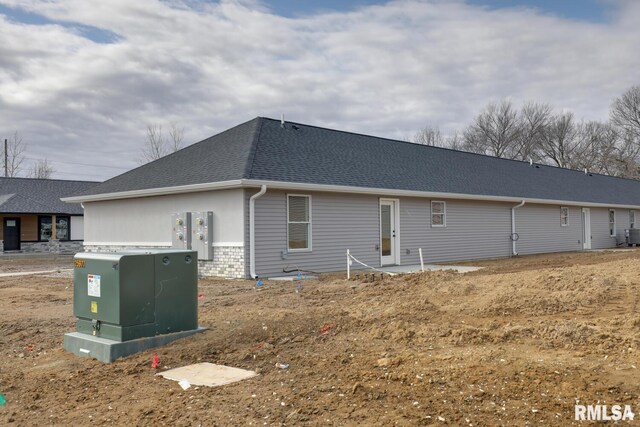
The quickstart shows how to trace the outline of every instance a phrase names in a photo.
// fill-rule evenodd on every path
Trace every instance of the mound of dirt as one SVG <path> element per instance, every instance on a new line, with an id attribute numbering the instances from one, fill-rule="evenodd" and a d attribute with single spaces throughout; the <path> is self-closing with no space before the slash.
<path id="1" fill-rule="evenodd" d="M 251 281 L 201 280 L 198 318 L 210 331 L 108 364 L 72 356 L 61 349 L 63 333 L 73 330 L 71 278 L 32 276 L 0 279 L 0 392 L 8 401 L 0 410 L 0 424 L 31 425 L 55 424 L 60 425 L 420 425 L 567 425 L 573 423 L 575 401 L 590 404 L 629 404 L 640 411 L 640 374 L 637 369 L 640 340 L 640 265 L 638 252 L 565 254 L 487 262 L 485 269 L 466 274 L 444 271 L 380 278 L 376 282 L 349 281 L 339 274 L 303 282 L 300 292 L 296 283 L 266 282 L 259 291 Z M 260 376 L 219 388 L 195 387 L 183 391 L 177 383 L 157 377 L 151 364 L 156 353 L 162 370 L 205 361 L 257 371 Z M 288 363 L 289 369 L 276 368 L 276 363 Z"/>

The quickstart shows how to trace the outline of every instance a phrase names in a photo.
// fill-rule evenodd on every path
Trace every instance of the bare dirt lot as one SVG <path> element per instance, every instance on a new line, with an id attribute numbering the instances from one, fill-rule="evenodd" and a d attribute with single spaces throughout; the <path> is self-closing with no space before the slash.
<path id="1" fill-rule="evenodd" d="M 640 349 L 640 251 L 628 251 L 537 256 L 473 263 L 487 268 L 473 273 L 434 272 L 389 278 L 374 283 L 354 282 L 337 275 L 302 283 L 302 291 L 296 294 L 296 283 L 266 283 L 260 291 L 249 281 L 201 280 L 200 323 L 210 328 L 208 332 L 107 364 L 70 355 L 62 350 L 63 333 L 73 330 L 71 278 L 33 276 L 0 278 L 0 391 L 8 401 L 0 410 L 0 424 L 31 425 L 318 425 L 572 425 L 576 401 L 585 404 L 627 404 L 640 413 L 640 377 L 638 356 Z M 183 391 L 177 383 L 155 376 L 150 363 L 157 352 L 163 369 L 205 361 L 256 370 L 260 376 L 238 383 L 217 388 L 198 387 Z M 275 362 L 290 363 L 289 370 L 275 368 Z"/>

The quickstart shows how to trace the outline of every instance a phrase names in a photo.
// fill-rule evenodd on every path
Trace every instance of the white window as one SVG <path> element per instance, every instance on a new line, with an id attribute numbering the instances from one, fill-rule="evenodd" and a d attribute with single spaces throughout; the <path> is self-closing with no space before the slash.
<path id="1" fill-rule="evenodd" d="M 311 250 L 311 196 L 303 195 L 288 195 L 287 221 L 288 225 L 287 232 L 288 250 L 297 251 Z"/>
<path id="2" fill-rule="evenodd" d="M 443 201 L 431 201 L 431 223 L 432 227 L 446 227 L 446 203 Z"/>
<path id="3" fill-rule="evenodd" d="M 615 210 L 610 208 L 609 213 L 609 228 L 611 238 L 616 236 L 616 229 L 615 214 Z"/>
<path id="4" fill-rule="evenodd" d="M 569 214 L 569 208 L 567 207 L 561 207 L 560 210 L 560 222 L 561 226 L 568 226 Z"/>
<path id="5" fill-rule="evenodd" d="M 635 210 L 630 210 L 629 213 L 629 218 L 630 228 L 635 228 Z"/>

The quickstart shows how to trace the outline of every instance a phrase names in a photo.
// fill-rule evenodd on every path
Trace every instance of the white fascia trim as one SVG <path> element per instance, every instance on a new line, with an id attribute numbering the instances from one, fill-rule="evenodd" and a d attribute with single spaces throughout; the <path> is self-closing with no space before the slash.
<path id="1" fill-rule="evenodd" d="M 171 247 L 172 242 L 96 242 L 84 241 L 83 244 L 85 246 L 128 246 L 137 247 L 141 246 L 148 247 Z"/>
<path id="2" fill-rule="evenodd" d="M 328 185 L 274 181 L 252 180 L 242 180 L 243 187 L 258 187 L 262 185 L 267 185 L 270 189 L 287 190 L 322 191 L 328 192 L 347 193 L 369 194 L 381 196 L 412 197 L 455 199 L 508 202 L 514 202 L 518 203 L 524 200 L 528 203 L 537 204 L 550 204 L 568 206 L 618 208 L 639 209 L 640 205 L 621 205 L 600 203 L 560 200 L 484 195 L 478 195 L 459 193 L 429 192 L 424 191 L 402 190 L 348 186 Z"/>
<path id="3" fill-rule="evenodd" d="M 164 195 L 212 190 L 218 190 L 238 188 L 242 187 L 242 180 L 231 180 L 228 181 L 194 184 L 179 186 L 136 190 L 112 193 L 107 193 L 101 194 L 61 198 L 62 202 L 73 203 L 78 203 L 109 200 L 123 199 Z"/>
<path id="4" fill-rule="evenodd" d="M 67 197 L 60 200 L 69 203 L 75 203 L 144 197 L 213 190 L 218 190 L 249 187 L 260 187 L 266 184 L 270 189 L 289 190 L 316 191 L 380 195 L 378 196 L 438 198 L 510 202 L 520 202 L 524 200 L 529 203 L 562 205 L 567 206 L 618 208 L 631 209 L 640 209 L 640 205 L 625 205 L 559 200 L 498 196 L 455 193 L 433 192 L 360 187 L 275 181 L 242 179 L 218 182 L 195 184 L 181 186 L 158 188 L 92 195 Z"/>

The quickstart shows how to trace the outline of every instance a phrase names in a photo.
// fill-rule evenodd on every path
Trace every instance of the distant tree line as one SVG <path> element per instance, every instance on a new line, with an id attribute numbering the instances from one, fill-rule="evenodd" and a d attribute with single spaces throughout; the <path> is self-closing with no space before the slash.
<path id="1" fill-rule="evenodd" d="M 30 178 L 50 179 L 56 171 L 47 158 L 39 159 L 33 159 L 33 164 L 25 169 L 24 164 L 26 159 L 25 154 L 27 150 L 27 145 L 23 140 L 22 136 L 16 131 L 8 138 L 6 138 L 6 144 L 0 140 L 1 149 L 0 168 L 2 168 L 0 176 L 17 177 L 23 175 Z"/>
<path id="2" fill-rule="evenodd" d="M 5 164 L 4 140 L 0 140 L 0 176 L 37 178 L 46 179 L 52 178 L 56 171 L 50 161 L 46 158 L 38 159 L 26 157 L 27 145 L 17 131 L 7 138 L 6 151 L 6 171 Z M 144 142 L 138 162 L 142 164 L 158 159 L 164 156 L 177 151 L 183 147 L 184 133 L 184 128 L 171 123 L 166 133 L 161 125 L 155 124 L 147 126 Z M 31 164 L 27 167 L 25 160 L 30 160 Z"/>
<path id="3" fill-rule="evenodd" d="M 438 127 L 428 125 L 414 136 L 413 142 L 421 144 L 443 147 L 504 158 L 541 163 L 565 168 L 590 171 L 608 175 L 640 179 L 640 85 L 630 88 L 611 103 L 609 121 L 587 121 L 577 119 L 573 113 L 564 111 L 558 112 L 546 103 L 527 102 L 520 108 L 515 107 L 510 99 L 488 104 L 464 130 L 455 132 L 449 136 L 443 136 Z"/>

